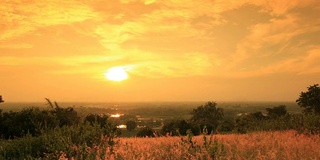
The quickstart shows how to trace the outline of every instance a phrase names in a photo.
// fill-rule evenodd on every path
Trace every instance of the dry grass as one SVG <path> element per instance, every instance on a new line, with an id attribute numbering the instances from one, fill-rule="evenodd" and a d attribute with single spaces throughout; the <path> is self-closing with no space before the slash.
<path id="1" fill-rule="evenodd" d="M 260 132 L 248 134 L 242 134 L 214 135 L 210 146 L 204 146 L 204 137 L 200 136 L 192 137 L 193 145 L 187 141 L 187 137 L 182 137 L 183 141 L 180 137 L 167 137 L 145 138 L 119 138 L 118 143 L 114 146 L 114 150 L 113 154 L 110 154 L 110 148 L 106 149 L 109 153 L 104 159 L 115 159 L 146 160 L 153 159 L 157 160 L 168 159 L 235 159 L 272 159 L 276 160 L 313 159 L 320 159 L 320 135 L 312 135 L 298 134 L 294 131 L 287 131 L 283 132 Z M 206 136 L 206 142 L 209 143 L 210 136 Z M 218 143 L 213 143 L 215 138 Z"/>

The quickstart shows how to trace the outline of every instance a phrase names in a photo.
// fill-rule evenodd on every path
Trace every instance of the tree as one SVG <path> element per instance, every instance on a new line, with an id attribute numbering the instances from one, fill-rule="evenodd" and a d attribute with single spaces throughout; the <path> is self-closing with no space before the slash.
<path id="1" fill-rule="evenodd" d="M 250 116 L 257 120 L 261 120 L 265 119 L 265 116 L 261 113 L 263 112 L 254 112 L 256 113 L 252 113 L 248 115 Z"/>
<path id="2" fill-rule="evenodd" d="M 161 130 L 161 134 L 164 135 L 170 134 L 172 136 L 177 136 L 178 134 L 176 131 L 177 129 L 175 125 L 175 121 L 171 120 L 173 121 L 167 122 L 162 126 Z"/>
<path id="3" fill-rule="evenodd" d="M 127 130 L 131 131 L 135 129 L 137 125 L 135 121 L 131 120 L 129 120 L 128 122 L 127 120 L 126 127 L 127 125 Z"/>
<path id="4" fill-rule="evenodd" d="M 58 118 L 59 122 L 59 126 L 61 127 L 66 125 L 69 126 L 76 124 L 78 124 L 80 120 L 80 117 L 79 117 L 77 112 L 71 107 L 65 108 L 61 108 L 58 104 L 57 102 L 52 103 L 50 99 L 46 98 L 45 99 L 48 103 L 49 107 L 52 108 L 51 113 Z"/>
<path id="5" fill-rule="evenodd" d="M 154 131 L 149 127 L 145 127 L 143 128 L 137 133 L 137 137 L 154 137 Z"/>
<path id="6" fill-rule="evenodd" d="M 320 114 L 320 89 L 319 84 L 315 84 L 313 85 L 308 87 L 308 91 L 304 92 L 301 92 L 299 97 L 296 101 L 299 106 L 305 108 L 303 112 L 306 113 L 312 113 Z"/>
<path id="7" fill-rule="evenodd" d="M 4 101 L 2 98 L 1 94 L 0 96 L 0 103 L 3 103 Z"/>
<path id="8" fill-rule="evenodd" d="M 284 116 L 287 114 L 287 110 L 285 105 L 279 105 L 281 106 L 270 108 L 266 108 L 266 109 L 268 113 L 267 113 L 269 117 L 274 118 Z"/>
<path id="9" fill-rule="evenodd" d="M 161 134 L 163 135 L 170 134 L 171 136 L 186 135 L 187 135 L 187 130 L 191 130 L 195 136 L 199 134 L 199 131 L 190 123 L 185 120 L 181 120 L 177 119 L 178 120 L 172 120 L 169 122 L 165 123 L 161 129 Z"/>
<path id="10" fill-rule="evenodd" d="M 104 128 L 102 127 L 107 127 L 108 123 L 109 124 L 108 120 L 108 116 L 106 115 L 88 114 L 90 115 L 87 115 L 84 119 L 85 122 L 89 122 L 91 124 L 89 125 L 94 125 L 94 123 L 98 123 L 100 126 L 100 127 Z"/>
<path id="11" fill-rule="evenodd" d="M 59 121 L 57 119 L 50 111 L 46 110 L 40 110 L 40 109 L 36 107 L 31 107 L 33 108 L 26 108 L 18 112 L 13 112 L 13 111 L 1 113 L 0 118 L 0 137 L 6 138 L 6 139 L 10 138 L 19 137 L 25 136 L 27 134 L 31 134 L 32 136 L 36 136 L 40 135 L 42 130 L 52 129 L 57 127 L 59 125 Z"/>
<path id="12" fill-rule="evenodd" d="M 220 123 L 217 130 L 220 132 L 225 132 L 223 133 L 230 132 L 234 129 L 234 125 L 235 125 L 233 121 L 231 120 L 224 120 L 224 121 Z"/>
<path id="13" fill-rule="evenodd" d="M 74 125 L 79 123 L 80 119 L 80 118 L 75 110 L 71 107 L 65 108 L 61 108 L 57 106 L 54 110 L 51 111 L 52 113 L 53 114 L 58 118 L 60 127 L 65 126 L 69 126 Z"/>
<path id="14" fill-rule="evenodd" d="M 215 102 L 208 102 L 203 105 L 200 106 L 195 109 L 193 109 L 192 114 L 191 120 L 194 125 L 198 125 L 202 131 L 205 125 L 206 126 L 208 130 L 209 133 L 216 130 L 220 122 L 223 118 L 224 115 L 223 110 L 222 108 L 218 108 L 216 107 L 217 103 Z"/>

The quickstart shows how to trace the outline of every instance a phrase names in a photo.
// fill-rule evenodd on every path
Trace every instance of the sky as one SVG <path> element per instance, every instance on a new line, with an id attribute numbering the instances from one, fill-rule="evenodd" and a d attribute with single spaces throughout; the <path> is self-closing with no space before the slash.
<path id="1" fill-rule="evenodd" d="M 306 91 L 308 86 L 320 83 L 320 4 L 318 0 L 215 0 L 69 0 L 65 1 L 55 0 L 1 0 L 0 6 L 0 94 L 6 102 L 40 102 L 47 98 L 59 102 L 166 101 L 296 101 L 301 91 Z M 121 68 L 127 73 L 128 79 L 117 82 L 106 79 L 106 72 L 113 67 Z"/>

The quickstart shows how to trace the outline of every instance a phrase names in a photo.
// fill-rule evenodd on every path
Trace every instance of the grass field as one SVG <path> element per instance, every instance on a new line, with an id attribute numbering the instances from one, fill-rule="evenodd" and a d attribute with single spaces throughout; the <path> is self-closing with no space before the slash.
<path id="1" fill-rule="evenodd" d="M 117 143 L 113 146 L 112 151 L 110 147 L 106 148 L 107 152 L 106 157 L 96 159 L 133 159 L 153 159 L 157 160 L 168 159 L 235 159 L 272 159 L 276 160 L 313 159 L 320 159 L 320 135 L 311 135 L 299 134 L 295 131 L 286 131 L 284 132 L 259 132 L 248 134 L 234 134 L 206 136 L 184 137 L 172 137 L 140 138 L 120 138 L 116 140 Z"/>

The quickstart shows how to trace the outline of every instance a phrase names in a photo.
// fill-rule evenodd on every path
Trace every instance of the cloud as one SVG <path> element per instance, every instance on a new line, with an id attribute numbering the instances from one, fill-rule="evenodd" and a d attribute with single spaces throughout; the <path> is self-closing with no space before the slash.
<path id="1" fill-rule="evenodd" d="M 106 25 L 108 24 L 98 26 L 95 30 L 94 33 L 100 37 L 101 37 L 100 43 L 107 49 L 114 51 L 119 49 L 122 43 L 137 36 L 143 32 L 145 27 L 141 24 L 133 22 L 127 22 L 121 25 Z"/>
<path id="2" fill-rule="evenodd" d="M 210 70 L 211 66 L 213 65 L 210 59 L 207 54 L 197 53 L 185 53 L 187 54 L 171 56 L 173 55 L 145 54 L 139 58 L 135 58 L 134 63 L 132 63 L 132 69 L 131 73 L 139 76 L 151 78 L 177 77 L 201 76 L 207 75 Z"/>
<path id="3" fill-rule="evenodd" d="M 272 74 L 282 67 L 271 67 L 281 64 L 290 64 L 309 50 L 311 45 L 307 44 L 292 42 L 309 38 L 305 34 L 318 31 L 316 17 L 308 17 L 313 20 L 307 24 L 305 15 L 298 9 L 306 7 L 314 8 L 315 1 L 305 1 L 301 3 L 297 1 L 284 2 L 280 1 L 250 1 L 246 0 L 240 1 L 204 1 L 156 1 L 152 4 L 158 5 L 148 12 L 140 12 L 135 14 L 135 18 L 115 24 L 103 24 L 95 29 L 95 34 L 101 37 L 100 43 L 106 47 L 113 55 L 122 55 L 129 61 L 128 63 L 136 66 L 136 74 L 143 74 L 150 77 L 155 76 L 184 75 L 220 75 L 249 76 L 247 75 L 258 76 L 264 74 Z M 197 58 L 194 55 L 198 55 L 201 59 L 204 65 L 200 65 L 185 57 Z M 119 19 L 125 19 L 127 12 L 117 14 Z M 124 4 L 143 3 L 140 1 L 128 1 Z M 195 65 L 193 69 L 186 67 L 189 64 Z M 210 69 L 215 73 L 209 72 L 205 72 Z M 136 55 L 137 58 L 128 58 Z M 245 13 L 249 8 L 250 12 Z M 299 50 L 295 49 L 297 46 Z"/>
<path id="4" fill-rule="evenodd" d="M 320 49 L 318 46 L 317 48 L 313 48 L 299 55 L 291 57 L 289 57 L 280 61 L 272 62 L 274 63 L 269 63 L 268 65 L 255 69 L 248 70 L 247 68 L 243 69 L 235 70 L 231 71 L 226 74 L 221 74 L 220 76 L 224 77 L 235 78 L 246 78 L 268 76 L 278 74 L 282 74 L 282 75 L 286 74 L 295 75 L 306 75 L 319 74 L 320 72 L 320 63 L 319 65 L 318 61 L 320 58 Z"/>
<path id="5" fill-rule="evenodd" d="M 33 46 L 32 44 L 24 43 L 20 43 L 18 44 L 7 44 L 3 45 L 5 44 L 0 44 L 0 49 L 23 49 L 32 48 Z"/>
<path id="6" fill-rule="evenodd" d="M 66 1 L 50 1 L 41 0 L 37 1 L 27 1 L 23 2 L 17 1 L 1 1 L 0 4 L 1 8 L 0 19 L 1 33 L 0 40 L 10 39 L 24 34 L 30 32 L 34 31 L 39 28 L 52 25 L 68 24 L 81 21 L 92 18 L 96 16 L 89 7 L 84 5 L 79 2 L 74 0 Z"/>
<path id="7" fill-rule="evenodd" d="M 69 42 L 57 47 L 62 49 L 55 49 L 48 51 L 46 47 L 52 45 L 60 45 L 60 43 L 45 44 L 40 50 L 39 57 L 21 58 L 9 56 L 5 58 L 5 65 L 40 65 L 44 62 L 53 62 L 60 66 L 55 68 L 57 73 L 98 72 L 102 72 L 109 67 L 120 65 L 129 67 L 131 74 L 148 77 L 176 77 L 204 75 L 209 76 L 232 76 L 236 77 L 257 76 L 279 72 L 278 70 L 296 73 L 301 73 L 311 66 L 304 63 L 297 63 L 303 66 L 304 70 L 297 70 L 290 66 L 301 59 L 307 52 L 309 56 L 314 57 L 310 49 L 320 45 L 315 41 L 311 42 L 308 34 L 317 33 L 319 29 L 317 14 L 319 10 L 317 0 L 309 0 L 301 2 L 297 0 L 290 1 L 252 1 L 248 0 L 230 1 L 218 0 L 180 1 L 134 0 L 112 1 L 108 2 L 102 1 L 47 1 L 42 0 L 25 3 L 12 1 L 8 2 L 0 2 L 1 13 L 0 20 L 0 41 L 10 40 L 28 33 L 39 34 L 43 33 L 44 39 L 50 38 L 46 32 L 45 27 L 71 24 L 72 32 L 66 31 L 56 35 L 57 39 L 61 37 L 61 43 L 68 38 Z M 37 45 L 18 42 L 14 44 L 0 45 L 0 48 L 29 48 L 42 45 Z M 90 39 L 90 44 L 98 48 L 99 55 L 92 50 L 85 39 Z M 57 54 L 49 58 L 40 56 L 48 53 Z M 76 56 L 61 56 L 69 52 Z M 309 16 L 304 9 L 313 10 Z M 63 50 L 67 45 L 74 50 Z M 309 68 L 310 72 L 317 72 L 317 70 Z M 79 56 L 80 52 L 86 56 Z M 73 48 L 79 48 L 79 52 Z M 82 38 L 81 42 L 76 40 Z M 85 52 L 83 47 L 87 47 Z M 43 29 L 40 33 L 39 29 Z M 310 61 L 306 59 L 302 61 Z"/>
<path id="8" fill-rule="evenodd" d="M 279 2 L 280 8 L 276 8 L 275 5 L 267 6 L 261 6 L 270 9 L 268 12 L 271 16 L 268 21 L 254 24 L 248 27 L 248 32 L 240 42 L 236 44 L 236 48 L 235 53 L 226 58 L 230 62 L 226 62 L 229 71 L 235 75 L 250 76 L 275 73 L 286 71 L 290 73 L 297 73 L 308 70 L 306 67 L 301 70 L 294 69 L 294 63 L 306 55 L 314 45 L 319 45 L 319 43 L 312 42 L 311 34 L 317 34 L 320 30 L 317 20 L 317 17 L 312 15 L 308 16 L 308 22 L 306 22 L 306 16 L 300 8 L 309 5 L 309 10 L 319 11 L 319 9 L 311 5 L 314 3 L 302 3 L 301 7 L 297 1 L 288 4 Z M 296 65 L 303 65 L 300 62 Z"/>
<path id="9" fill-rule="evenodd" d="M 306 0 L 302 1 L 298 0 L 285 1 L 271 0 L 267 0 L 260 4 L 264 6 L 265 6 L 266 10 L 272 14 L 272 15 L 277 16 L 285 15 L 289 13 L 294 9 L 296 8 L 311 7 L 319 5 L 318 1 L 316 0 Z"/>

